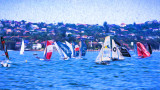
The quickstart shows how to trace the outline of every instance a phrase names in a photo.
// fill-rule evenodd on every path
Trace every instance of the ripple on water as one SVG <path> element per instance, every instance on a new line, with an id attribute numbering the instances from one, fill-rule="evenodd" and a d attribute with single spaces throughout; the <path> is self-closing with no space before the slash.
<path id="1" fill-rule="evenodd" d="M 24 54 L 23 56 L 19 56 L 19 52 L 17 51 L 12 51 L 8 53 L 10 53 L 10 57 L 14 57 L 12 60 L 12 64 L 10 68 L 0 68 L 0 89 L 20 89 L 18 90 L 25 89 L 38 89 L 36 90 L 42 89 L 49 90 L 53 89 L 62 90 L 73 89 L 71 90 L 84 89 L 93 89 L 97 90 L 112 89 L 128 89 L 126 90 L 133 89 L 150 89 L 154 88 L 159 85 L 160 75 L 159 77 L 160 72 L 159 67 L 160 69 L 160 62 L 159 57 L 157 57 L 160 53 L 155 52 L 153 53 L 151 58 L 141 59 L 136 58 L 136 56 L 129 58 L 125 58 L 125 60 L 123 61 L 119 61 L 111 62 L 110 65 L 104 65 L 96 64 L 95 61 L 96 56 L 97 58 L 98 52 L 87 52 L 86 56 L 87 60 L 72 59 L 67 61 L 61 60 L 60 61 L 59 56 L 57 52 L 54 52 L 51 61 L 41 61 L 37 59 L 33 56 L 33 52 L 29 51 Z M 39 56 L 43 55 L 43 52 L 36 52 Z M 27 63 L 24 61 L 27 60 Z"/>

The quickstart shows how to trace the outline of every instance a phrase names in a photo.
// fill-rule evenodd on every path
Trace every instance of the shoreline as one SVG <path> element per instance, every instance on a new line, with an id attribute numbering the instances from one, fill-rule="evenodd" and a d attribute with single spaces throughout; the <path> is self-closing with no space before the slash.
<path id="1" fill-rule="evenodd" d="M 87 49 L 87 52 L 89 52 L 92 51 L 90 52 L 95 51 L 99 51 L 101 50 L 97 50 Z M 43 50 L 24 50 L 27 51 L 45 51 Z M 160 50 L 151 50 L 154 52 L 160 52 Z M 7 50 L 10 51 L 20 51 L 18 50 Z M 53 52 L 56 51 L 58 50 L 53 50 Z M 133 51 L 134 52 L 133 50 L 129 50 L 129 51 Z M 2 51 L 4 50 L 0 50 L 1 51 Z"/>

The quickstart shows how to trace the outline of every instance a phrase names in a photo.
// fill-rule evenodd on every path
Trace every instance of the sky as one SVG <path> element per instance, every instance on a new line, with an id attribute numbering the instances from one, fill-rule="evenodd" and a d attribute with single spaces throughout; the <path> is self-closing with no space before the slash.
<path id="1" fill-rule="evenodd" d="M 55 23 L 59 22 L 68 23 L 73 23 L 78 24 L 76 23 L 87 24 L 96 24 L 103 25 L 104 21 L 105 21 L 109 24 L 119 24 L 124 23 L 129 24 L 133 24 L 134 22 L 139 23 L 143 23 L 147 21 L 157 20 L 160 21 L 160 0 L 0 0 L 0 20 L 5 19 L 18 21 L 25 20 L 29 22 L 38 22 Z"/>

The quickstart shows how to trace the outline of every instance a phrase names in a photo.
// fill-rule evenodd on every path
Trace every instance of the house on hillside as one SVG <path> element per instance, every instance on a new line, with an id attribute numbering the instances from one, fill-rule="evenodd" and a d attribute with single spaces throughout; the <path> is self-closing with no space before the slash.
<path id="1" fill-rule="evenodd" d="M 7 29 L 6 32 L 6 34 L 8 34 L 12 32 L 12 29 Z"/>
<path id="2" fill-rule="evenodd" d="M 67 37 L 69 34 L 73 34 L 71 32 L 67 31 L 66 34 Z"/>
<path id="3" fill-rule="evenodd" d="M 125 23 L 121 23 L 120 27 L 125 27 L 127 25 Z"/>
<path id="4" fill-rule="evenodd" d="M 33 44 L 32 49 L 36 50 L 40 50 L 42 47 L 43 46 L 39 43 L 35 44 Z"/>

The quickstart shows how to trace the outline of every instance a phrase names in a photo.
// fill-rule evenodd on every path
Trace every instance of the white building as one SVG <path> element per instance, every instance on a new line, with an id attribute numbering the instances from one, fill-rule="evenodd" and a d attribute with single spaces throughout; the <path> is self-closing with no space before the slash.
<path id="1" fill-rule="evenodd" d="M 42 48 L 42 45 L 39 43 L 35 44 L 33 44 L 32 49 L 38 50 Z"/>

